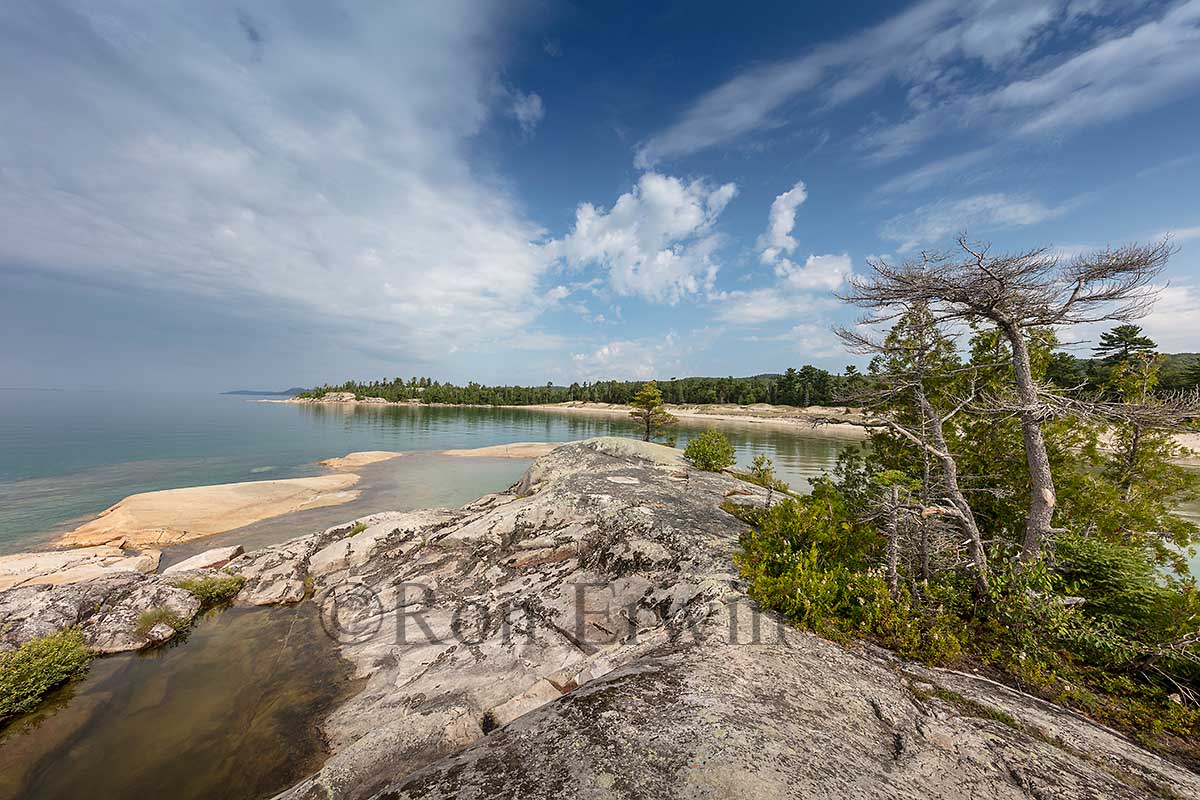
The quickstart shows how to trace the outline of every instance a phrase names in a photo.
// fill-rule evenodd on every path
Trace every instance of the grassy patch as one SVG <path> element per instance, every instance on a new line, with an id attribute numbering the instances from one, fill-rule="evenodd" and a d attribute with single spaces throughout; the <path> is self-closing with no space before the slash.
<path id="1" fill-rule="evenodd" d="M 75 627 L 29 641 L 14 651 L 0 654 L 0 720 L 32 710 L 49 690 L 84 671 L 92 656 L 85 644 L 82 632 Z"/>
<path id="2" fill-rule="evenodd" d="M 243 576 L 226 574 L 184 579 L 174 582 L 173 586 L 186 590 L 195 596 L 201 603 L 202 608 L 209 608 L 232 600 L 243 587 L 246 581 Z"/>
<path id="3" fill-rule="evenodd" d="M 368 526 L 365 522 L 360 521 L 355 524 L 349 531 L 346 535 L 348 536 L 354 536 L 366 530 Z"/>
<path id="4" fill-rule="evenodd" d="M 145 610 L 139 615 L 135 631 L 139 636 L 147 636 L 150 630 L 160 623 L 164 623 L 176 631 L 184 630 L 188 624 L 188 620 L 176 614 L 164 606 L 159 606 Z"/>
<path id="5" fill-rule="evenodd" d="M 915 688 L 911 689 L 914 696 L 922 700 L 926 700 L 932 697 L 938 698 L 959 710 L 963 715 L 995 721 L 1022 732 L 1028 732 L 1024 726 L 1014 717 L 1003 711 L 970 699 L 958 693 L 935 685 L 931 691 L 925 691 Z"/>

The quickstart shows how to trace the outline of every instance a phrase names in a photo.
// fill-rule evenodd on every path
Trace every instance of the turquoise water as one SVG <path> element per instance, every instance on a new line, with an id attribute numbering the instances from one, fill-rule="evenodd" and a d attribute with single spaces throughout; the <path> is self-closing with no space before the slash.
<path id="1" fill-rule="evenodd" d="M 139 393 L 0 390 L 0 554 L 43 544 L 50 533 L 71 527 L 132 493 L 205 484 L 319 475 L 318 460 L 362 450 L 433 451 L 526 441 L 566 441 L 600 435 L 636 435 L 630 422 L 622 417 L 548 412 L 525 409 L 313 406 L 255 402 L 232 396 Z M 419 507 L 422 502 L 406 502 L 395 494 L 419 490 L 416 484 L 457 487 L 454 492 L 427 492 L 430 503 L 450 504 L 503 488 L 523 469 L 523 463 L 479 464 L 432 458 L 391 468 L 383 481 L 384 470 L 363 471 L 364 501 L 373 495 L 378 508 L 330 509 L 339 519 L 395 506 Z M 846 443 L 770 426 L 739 423 L 720 426 L 735 443 L 740 463 L 747 464 L 758 451 L 771 455 L 784 479 L 799 485 L 831 464 Z M 677 430 L 680 446 L 708 425 L 682 421 Z M 388 485 L 387 491 L 374 491 L 371 474 Z M 406 472 L 408 480 L 395 480 L 396 471 Z"/>

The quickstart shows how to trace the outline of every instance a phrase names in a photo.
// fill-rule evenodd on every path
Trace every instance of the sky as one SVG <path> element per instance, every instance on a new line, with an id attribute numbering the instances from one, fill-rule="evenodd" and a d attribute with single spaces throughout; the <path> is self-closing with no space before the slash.
<path id="1" fill-rule="evenodd" d="M 0 387 L 262 389 L 413 375 L 454 382 L 525 383 L 757 374 L 812 363 L 835 371 L 862 359 L 845 352 L 830 329 L 858 316 L 836 296 L 872 259 L 901 260 L 949 246 L 960 232 L 1004 252 L 1045 245 L 1069 254 L 1170 235 L 1177 249 L 1145 327 L 1165 352 L 1200 351 L 1200 0 L 1140 3 L 1103 0 L 924 0 L 914 3 L 486 2 L 78 2 L 8 0 L 0 5 Z M 1066 333 L 1084 356 L 1097 330 Z"/>

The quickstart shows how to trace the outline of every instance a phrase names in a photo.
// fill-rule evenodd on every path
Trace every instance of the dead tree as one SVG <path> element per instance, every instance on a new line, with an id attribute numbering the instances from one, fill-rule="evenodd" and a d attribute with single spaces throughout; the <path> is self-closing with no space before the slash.
<path id="1" fill-rule="evenodd" d="M 1154 295 L 1152 282 L 1165 265 L 1172 251 L 1167 240 L 1149 245 L 1132 245 L 1067 259 L 1045 247 L 1011 255 L 992 255 L 988 247 L 974 245 L 960 237 L 958 253 L 926 253 L 918 260 L 895 265 L 881 260 L 870 262 L 874 274 L 851 279 L 851 289 L 842 299 L 868 310 L 867 323 L 891 320 L 915 305 L 927 306 L 937 322 L 981 322 L 996 327 L 1008 342 L 1011 352 L 1016 411 L 1019 416 L 1031 485 L 1029 507 L 1020 556 L 1024 563 L 1036 559 L 1051 531 L 1057 498 L 1041 424 L 1053 413 L 1042 401 L 1038 382 L 1034 379 L 1027 339 L 1030 329 L 1109 321 L 1127 321 L 1141 317 L 1149 310 Z"/>
<path id="2" fill-rule="evenodd" d="M 974 399 L 974 379 L 970 380 L 965 394 L 948 409 L 937 408 L 930 399 L 927 387 L 936 349 L 950 347 L 949 341 L 938 331 L 936 322 L 925 306 L 918 304 L 903 315 L 904 336 L 890 335 L 881 342 L 849 329 L 837 329 L 837 333 L 855 352 L 875 354 L 889 359 L 889 370 L 883 376 L 883 385 L 857 400 L 867 407 L 893 404 L 898 400 L 907 405 L 920 422 L 906 425 L 896 414 L 886 412 L 877 418 L 851 423 L 862 427 L 887 430 L 914 445 L 925 460 L 934 459 L 940 468 L 939 487 L 944 504 L 931 502 L 928 484 L 923 486 L 920 516 L 924 525 L 930 517 L 943 516 L 952 518 L 967 537 L 977 597 L 984 598 L 989 592 L 990 575 L 986 551 L 978 523 L 960 485 L 958 465 L 945 437 L 945 426 Z M 973 375 L 973 368 L 943 370 L 943 377 Z M 928 571 L 928 552 L 926 548 L 921 554 L 923 572 Z M 924 479 L 928 482 L 930 470 L 923 464 Z M 849 422 L 844 418 L 830 418 L 830 422 Z"/>

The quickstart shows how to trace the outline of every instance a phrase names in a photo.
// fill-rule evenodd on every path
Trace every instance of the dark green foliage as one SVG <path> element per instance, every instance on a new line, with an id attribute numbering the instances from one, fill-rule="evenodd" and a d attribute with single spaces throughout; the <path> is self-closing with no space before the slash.
<path id="1" fill-rule="evenodd" d="M 1100 343 L 1094 348 L 1096 354 L 1110 364 L 1120 363 L 1135 355 L 1153 353 L 1157 348 L 1155 342 L 1148 337 L 1143 335 L 1141 327 L 1133 324 L 1121 324 L 1108 331 L 1100 334 Z"/>
<path id="2" fill-rule="evenodd" d="M 0 720 L 32 710 L 48 691 L 85 670 L 92 656 L 84 642 L 83 635 L 78 628 L 68 628 L 53 634 L 31 640 L 12 652 L 0 653 Z"/>
<path id="3" fill-rule="evenodd" d="M 1054 531 L 1037 560 L 1018 560 L 1029 499 L 1029 470 L 1016 415 L 987 411 L 987 399 L 980 410 L 967 405 L 949 419 L 944 432 L 965 493 L 989 549 L 990 584 L 985 592 L 973 592 L 961 530 L 947 516 L 915 512 L 940 503 L 939 470 L 912 441 L 885 429 L 873 434 L 868 452 L 844 452 L 830 476 L 814 481 L 813 496 L 783 503 L 768 511 L 736 511 L 754 527 L 744 538 L 739 564 L 755 599 L 805 627 L 832 638 L 863 637 L 927 662 L 963 661 L 1001 671 L 1022 688 L 1069 705 L 1132 733 L 1148 746 L 1199 762 L 1200 714 L 1200 594 L 1182 553 L 1200 542 L 1195 525 L 1172 512 L 1197 494 L 1196 474 L 1170 463 L 1180 452 L 1167 432 L 1139 422 L 1103 423 L 1062 415 L 1041 424 L 1058 498 Z M 872 362 L 873 388 L 909 387 L 917 376 L 934 408 L 947 408 L 973 388 L 983 398 L 1004 397 L 1012 382 L 1009 342 L 992 330 L 978 330 L 971 341 L 969 361 L 947 346 L 923 349 L 923 362 L 913 362 L 908 316 L 890 334 L 891 353 Z M 1164 359 L 1145 352 L 1146 343 L 1134 339 L 1129 352 L 1087 373 L 1107 402 L 1154 408 Z M 1056 353 L 1053 332 L 1033 329 L 1026 342 L 1035 379 L 1078 387 L 1079 370 Z M 914 523 L 898 540 L 884 535 L 879 486 L 897 485 Z M 878 411 L 919 432 L 922 420 L 904 390 L 890 394 Z M 888 592 L 889 541 L 899 546 L 898 591 Z"/>
<path id="4" fill-rule="evenodd" d="M 718 472 L 733 465 L 736 461 L 734 449 L 728 438 L 718 431 L 712 430 L 707 430 L 689 442 L 684 452 L 684 457 L 697 468 L 706 471 Z"/>
<path id="5" fill-rule="evenodd" d="M 513 386 L 487 386 L 472 382 L 462 387 L 425 378 L 397 379 L 368 382 L 349 381 L 340 385 L 324 385 L 302 393 L 301 397 L 319 397 L 331 392 L 352 392 L 358 397 L 381 397 L 390 401 L 408 401 L 462 405 L 525 405 L 574 401 L 628 404 L 643 386 L 641 381 L 605 381 L 574 383 L 566 387 L 549 384 L 531 387 Z M 855 371 L 839 376 L 808 364 L 799 369 L 789 368 L 783 375 L 771 374 L 740 378 L 691 377 L 658 381 L 657 386 L 666 404 L 740 404 L 767 403 L 789 405 L 825 405 L 837 402 L 851 386 L 857 391 L 866 379 Z"/>
<path id="6" fill-rule="evenodd" d="M 202 608 L 206 609 L 232 600 L 245 584 L 245 578 L 238 575 L 223 575 L 209 576 L 183 579 L 172 583 L 175 587 L 187 590 L 200 600 Z"/>

